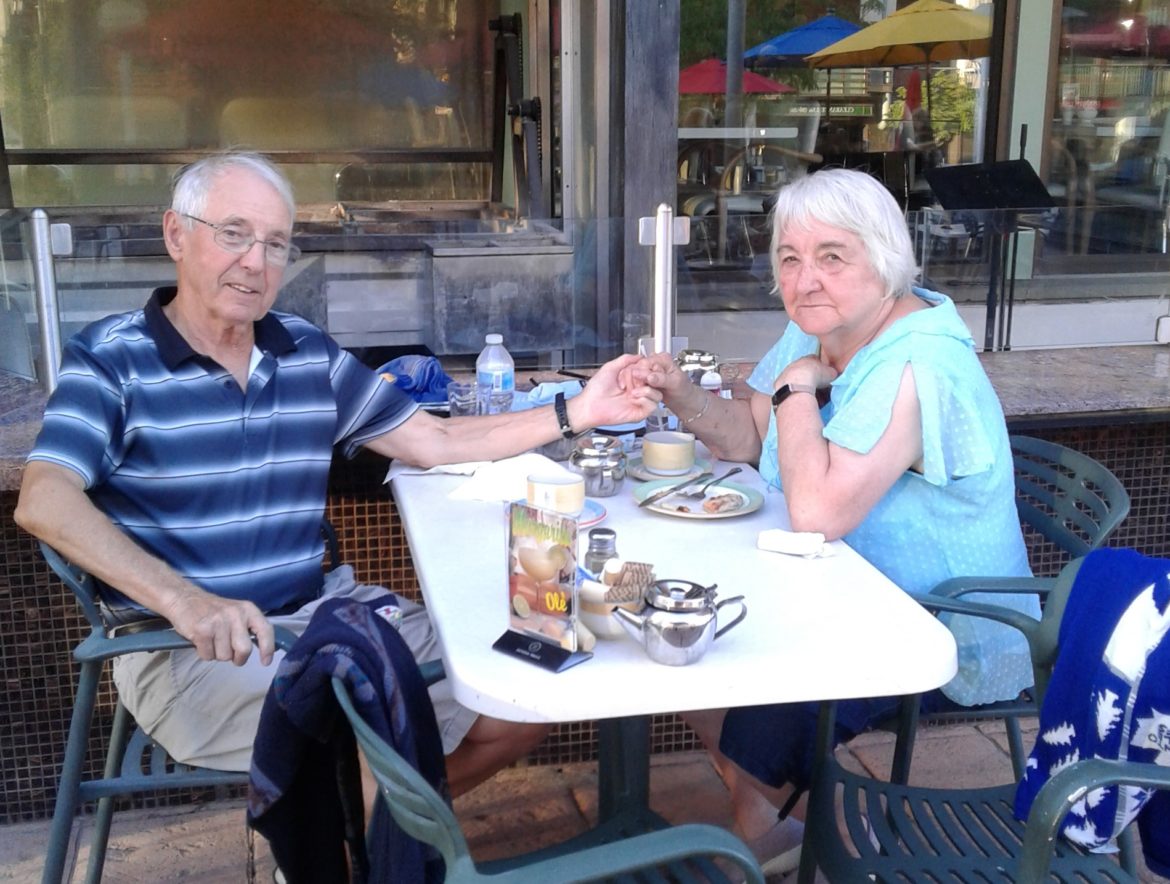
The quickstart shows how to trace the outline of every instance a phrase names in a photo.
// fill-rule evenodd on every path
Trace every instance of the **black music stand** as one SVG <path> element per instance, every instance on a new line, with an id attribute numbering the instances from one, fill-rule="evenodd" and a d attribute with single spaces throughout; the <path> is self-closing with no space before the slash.
<path id="1" fill-rule="evenodd" d="M 1028 161 L 1018 160 L 936 167 L 925 171 L 925 176 L 941 207 L 948 211 L 978 211 L 987 213 L 984 233 L 989 245 L 990 272 L 984 350 L 994 350 L 994 332 L 998 313 L 1000 349 L 1009 350 L 1018 246 L 1018 213 L 1023 210 L 1049 209 L 1056 203 Z M 1010 261 L 1004 261 L 1004 250 L 1010 243 Z"/>

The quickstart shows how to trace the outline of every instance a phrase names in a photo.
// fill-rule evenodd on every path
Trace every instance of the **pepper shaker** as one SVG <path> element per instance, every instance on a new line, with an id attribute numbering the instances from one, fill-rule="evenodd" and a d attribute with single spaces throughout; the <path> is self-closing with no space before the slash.
<path id="1" fill-rule="evenodd" d="M 606 561 L 617 557 L 616 544 L 616 532 L 611 528 L 598 527 L 590 530 L 588 535 L 589 543 L 583 562 L 584 569 L 591 574 L 600 576 L 604 568 Z"/>

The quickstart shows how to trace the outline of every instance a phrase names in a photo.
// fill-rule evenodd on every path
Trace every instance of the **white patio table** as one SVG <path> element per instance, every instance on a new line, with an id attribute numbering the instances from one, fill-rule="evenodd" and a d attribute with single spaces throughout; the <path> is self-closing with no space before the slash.
<path id="1" fill-rule="evenodd" d="M 628 478 L 618 495 L 597 500 L 608 512 L 602 524 L 615 530 L 622 559 L 653 563 L 656 576 L 718 585 L 719 597 L 745 596 L 747 618 L 719 638 L 699 661 L 676 668 L 651 661 L 634 639 L 598 640 L 592 659 L 557 674 L 491 649 L 508 625 L 504 503 L 448 499 L 465 476 L 402 473 L 392 478 L 393 494 L 405 528 L 420 586 L 441 642 L 446 673 L 458 701 L 479 713 L 523 723 L 599 720 L 601 820 L 624 814 L 644 815 L 648 796 L 649 715 L 686 710 L 922 692 L 945 684 L 956 672 L 956 647 L 950 631 L 843 542 L 832 542 L 829 556 L 806 558 L 762 551 L 755 546 L 761 529 L 790 526 L 782 493 L 768 488 L 751 466 L 730 481 L 762 490 L 765 500 L 758 511 L 727 519 L 690 519 L 638 509 L 632 493 L 639 483 Z"/>

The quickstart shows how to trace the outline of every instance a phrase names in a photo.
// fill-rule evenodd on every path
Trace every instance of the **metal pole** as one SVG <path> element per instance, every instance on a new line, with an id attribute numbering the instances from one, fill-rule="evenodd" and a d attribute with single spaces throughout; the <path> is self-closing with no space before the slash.
<path id="1" fill-rule="evenodd" d="M 32 254 L 40 341 L 39 378 L 45 393 L 52 393 L 58 382 L 58 370 L 61 352 L 60 314 L 58 304 L 51 237 L 51 227 L 48 215 L 43 209 L 35 209 L 31 212 Z"/>
<path id="2" fill-rule="evenodd" d="M 674 294 L 674 245 L 673 212 L 669 204 L 663 203 L 657 207 L 655 227 L 653 326 L 655 352 L 672 352 L 675 313 Z"/>

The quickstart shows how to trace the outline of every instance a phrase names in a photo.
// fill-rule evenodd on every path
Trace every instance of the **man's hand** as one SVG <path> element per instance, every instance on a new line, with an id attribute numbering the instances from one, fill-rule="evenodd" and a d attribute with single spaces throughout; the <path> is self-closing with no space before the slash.
<path id="1" fill-rule="evenodd" d="M 642 382 L 662 392 L 666 398 L 668 406 L 672 397 L 690 389 L 693 385 L 689 376 L 680 369 L 675 359 L 668 353 L 658 353 L 639 359 L 632 367 L 632 374 Z"/>
<path id="2" fill-rule="evenodd" d="M 267 666 L 272 660 L 274 649 L 274 636 L 271 624 L 258 608 L 250 602 L 222 598 L 192 586 L 189 590 L 177 595 L 168 610 L 161 612 L 172 624 L 179 634 L 193 643 L 201 660 L 231 661 L 238 666 L 245 664 L 253 649 L 253 636 L 262 663 Z"/>
<path id="3" fill-rule="evenodd" d="M 580 395 L 569 400 L 568 405 L 573 411 L 570 423 L 579 431 L 585 428 L 640 421 L 653 412 L 661 398 L 661 393 L 645 383 L 644 378 L 628 370 L 641 360 L 634 355 L 623 355 L 601 366 L 585 386 Z"/>

